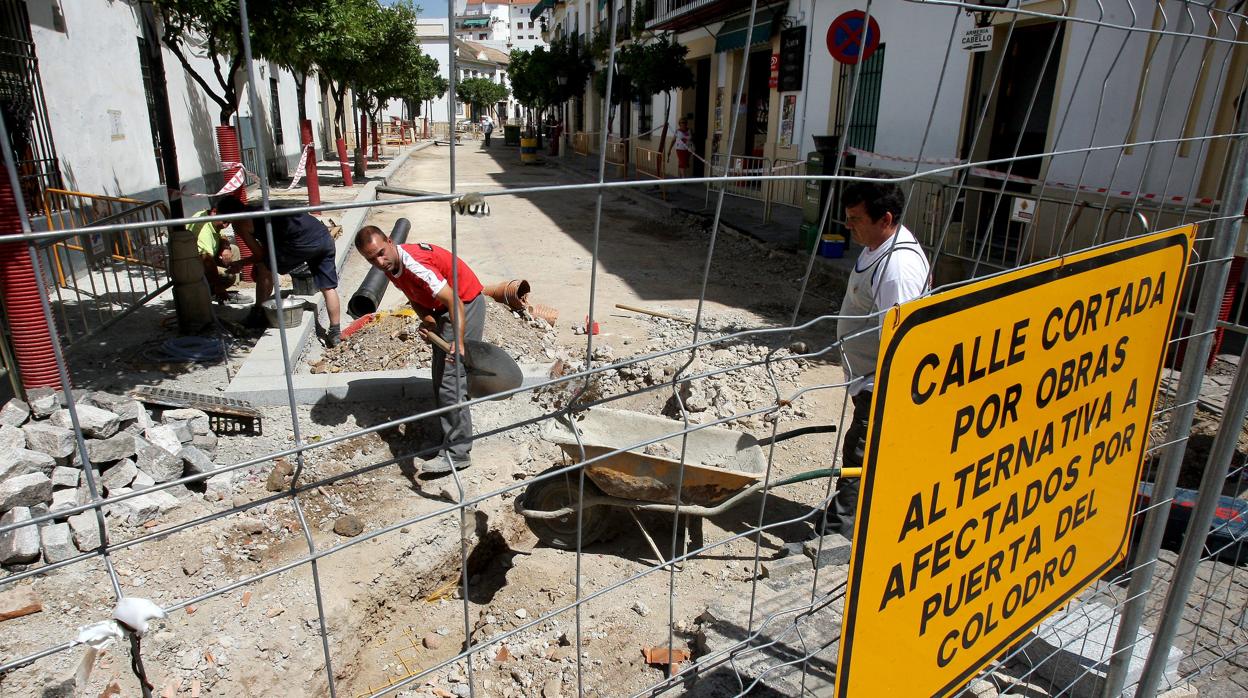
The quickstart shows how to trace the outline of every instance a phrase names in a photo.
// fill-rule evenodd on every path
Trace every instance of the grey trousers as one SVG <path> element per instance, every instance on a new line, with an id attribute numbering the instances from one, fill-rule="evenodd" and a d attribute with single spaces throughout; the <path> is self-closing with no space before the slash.
<path id="1" fill-rule="evenodd" d="M 435 346 L 433 350 L 432 366 L 435 403 L 440 407 L 456 403 L 458 397 L 468 400 L 467 371 L 460 361 L 449 365 L 445 362 L 446 354 Z M 461 440 L 466 442 L 444 447 L 454 461 L 468 460 L 471 447 L 472 421 L 470 408 L 464 407 L 443 413 L 440 418 L 444 444 Z M 482 340 L 488 297 L 481 293 L 477 298 L 465 305 L 465 322 L 464 335 L 466 340 Z M 449 343 L 453 343 L 456 337 L 449 312 L 442 315 L 438 322 L 438 334 Z"/>

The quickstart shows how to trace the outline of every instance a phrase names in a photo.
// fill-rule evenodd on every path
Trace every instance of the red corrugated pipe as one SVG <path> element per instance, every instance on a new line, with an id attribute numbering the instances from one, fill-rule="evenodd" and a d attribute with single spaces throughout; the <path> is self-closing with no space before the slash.
<path id="1" fill-rule="evenodd" d="M 50 330 L 45 320 L 39 294 L 38 282 L 26 243 L 0 244 L 0 289 L 11 334 L 10 339 L 24 389 L 47 387 L 63 389 L 58 372 Z M 0 176 L 0 236 L 21 233 L 21 223 L 13 190 L 8 176 Z"/>
<path id="2" fill-rule="evenodd" d="M 314 206 L 321 204 L 315 147 L 308 148 L 305 167 L 305 179 L 307 184 L 309 205 Z M 312 122 L 308 119 L 303 119 L 300 126 L 301 144 L 305 147 L 313 144 L 313 137 Z"/>
<path id="3" fill-rule="evenodd" d="M 218 125 L 216 129 L 220 159 L 222 163 L 228 162 L 241 163 L 242 157 L 237 134 L 233 126 Z M 240 251 L 240 258 L 245 259 L 252 256 L 251 250 L 241 236 L 235 235 L 235 241 Z M 244 281 L 254 281 L 254 269 L 252 264 L 245 264 L 241 270 L 241 275 Z M 245 184 L 229 194 L 243 203 L 247 203 L 247 196 Z M 240 169 L 239 165 L 224 167 L 224 181 L 228 182 Z"/>
<path id="4" fill-rule="evenodd" d="M 1244 262 L 1244 258 L 1236 256 L 1232 262 L 1226 285 L 1219 315 L 1219 320 L 1223 322 L 1229 321 L 1240 285 Z M 1209 357 L 1208 367 L 1211 367 L 1220 351 L 1224 336 L 1224 328 L 1219 327 L 1215 332 L 1213 350 Z"/>

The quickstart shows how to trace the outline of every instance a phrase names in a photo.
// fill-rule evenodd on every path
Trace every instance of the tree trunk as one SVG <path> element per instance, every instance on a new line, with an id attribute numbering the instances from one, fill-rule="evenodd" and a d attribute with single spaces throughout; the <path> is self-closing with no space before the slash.
<path id="1" fill-rule="evenodd" d="M 367 115 L 366 108 L 360 102 L 360 97 L 358 93 L 353 103 L 353 123 L 357 124 L 357 135 L 354 153 L 354 171 L 356 177 L 361 178 L 366 176 L 367 168 L 363 142 L 366 138 L 366 123 Z"/>
<path id="2" fill-rule="evenodd" d="M 299 122 L 301 123 L 307 119 L 306 111 L 306 89 L 307 75 L 306 71 L 301 71 L 297 77 L 297 95 Z"/>
<path id="3" fill-rule="evenodd" d="M 666 151 L 666 142 L 670 120 L 671 98 L 671 91 L 666 92 L 665 109 L 659 147 L 658 151 L 661 157 Z"/>

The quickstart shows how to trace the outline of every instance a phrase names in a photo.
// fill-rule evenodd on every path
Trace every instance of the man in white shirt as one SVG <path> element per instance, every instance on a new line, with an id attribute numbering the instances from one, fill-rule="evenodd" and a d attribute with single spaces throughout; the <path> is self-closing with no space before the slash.
<path id="1" fill-rule="evenodd" d="M 929 291 L 930 269 L 925 253 L 914 235 L 899 222 L 905 205 L 904 194 L 896 184 L 884 181 L 853 182 L 843 191 L 841 203 L 845 206 L 846 221 L 854 241 L 863 246 L 850 277 L 838 318 L 836 332 L 853 408 L 853 417 L 843 435 L 842 468 L 862 466 L 880 340 L 879 329 L 883 313 L 895 305 L 915 299 Z M 836 532 L 852 539 L 859 493 L 859 480 L 855 478 L 838 478 L 836 491 L 821 523 L 824 533 Z M 888 179 L 888 174 L 872 170 L 862 176 L 875 180 Z"/>

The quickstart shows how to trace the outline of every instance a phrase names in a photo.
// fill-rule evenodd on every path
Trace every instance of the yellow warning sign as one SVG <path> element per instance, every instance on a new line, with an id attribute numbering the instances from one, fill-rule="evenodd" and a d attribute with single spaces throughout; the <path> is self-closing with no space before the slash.
<path id="1" fill-rule="evenodd" d="M 951 695 L 994 658 L 1124 557 L 1157 384 L 1195 228 L 1187 226 L 1047 262 L 899 306 L 884 318 L 838 668 L 838 695 L 851 697 L 887 693 L 909 696 Z"/>

